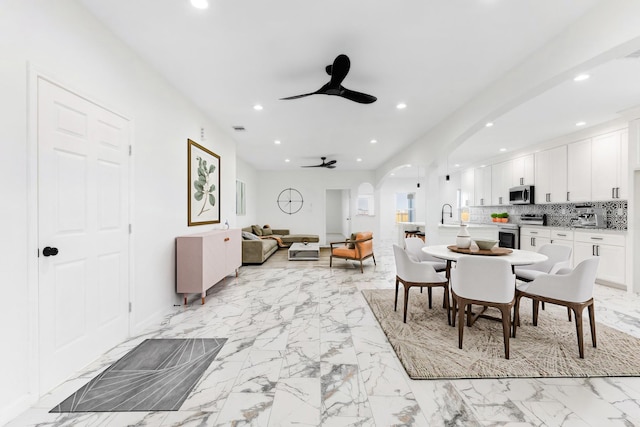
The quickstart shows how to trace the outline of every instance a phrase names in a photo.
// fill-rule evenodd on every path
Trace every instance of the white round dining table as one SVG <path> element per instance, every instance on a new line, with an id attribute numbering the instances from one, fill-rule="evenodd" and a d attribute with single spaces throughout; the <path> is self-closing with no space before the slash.
<path id="1" fill-rule="evenodd" d="M 426 246 L 422 248 L 423 252 L 434 257 L 441 259 L 446 260 L 449 265 L 451 261 L 456 261 L 464 256 L 477 256 L 481 257 L 488 256 L 497 256 L 510 262 L 513 267 L 532 264 L 544 261 L 548 259 L 547 256 L 536 252 L 513 249 L 511 253 L 504 255 L 482 255 L 478 254 L 470 255 L 453 251 L 447 248 L 448 245 L 436 245 L 434 246 Z"/>

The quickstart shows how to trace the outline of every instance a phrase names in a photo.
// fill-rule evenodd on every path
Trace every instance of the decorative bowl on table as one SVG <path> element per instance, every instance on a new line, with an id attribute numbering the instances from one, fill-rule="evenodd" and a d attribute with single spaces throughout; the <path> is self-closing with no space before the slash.
<path id="1" fill-rule="evenodd" d="M 498 242 L 497 240 L 492 240 L 474 239 L 474 241 L 480 250 L 489 250 L 493 248 Z"/>

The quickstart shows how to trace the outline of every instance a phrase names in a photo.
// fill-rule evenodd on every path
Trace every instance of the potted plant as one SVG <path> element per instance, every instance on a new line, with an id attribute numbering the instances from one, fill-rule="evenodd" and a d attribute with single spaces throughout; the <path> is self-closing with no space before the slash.
<path id="1" fill-rule="evenodd" d="M 500 222 L 504 222 L 504 223 L 508 222 L 508 220 L 509 214 L 505 212 L 500 214 L 499 213 Z"/>
<path id="2" fill-rule="evenodd" d="M 498 215 L 500 214 L 496 213 L 491 213 L 492 222 L 498 222 Z"/>

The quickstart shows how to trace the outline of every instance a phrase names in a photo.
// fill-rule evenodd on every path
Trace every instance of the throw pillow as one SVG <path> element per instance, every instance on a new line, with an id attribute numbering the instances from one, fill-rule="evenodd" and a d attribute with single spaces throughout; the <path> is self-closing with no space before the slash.
<path id="1" fill-rule="evenodd" d="M 262 235 L 264 236 L 268 236 L 273 235 L 273 233 L 272 229 L 268 226 L 266 224 L 262 230 Z"/>
<path id="2" fill-rule="evenodd" d="M 260 240 L 260 238 L 254 234 L 244 231 L 243 230 L 242 235 L 243 239 L 250 240 Z"/>
<path id="3" fill-rule="evenodd" d="M 257 225 L 251 225 L 253 233 L 254 234 L 258 236 L 262 236 L 262 229 Z"/>
<path id="4" fill-rule="evenodd" d="M 349 240 L 348 247 L 350 249 L 355 249 L 355 243 L 353 243 L 356 239 L 357 241 L 357 233 L 352 233 Z"/>

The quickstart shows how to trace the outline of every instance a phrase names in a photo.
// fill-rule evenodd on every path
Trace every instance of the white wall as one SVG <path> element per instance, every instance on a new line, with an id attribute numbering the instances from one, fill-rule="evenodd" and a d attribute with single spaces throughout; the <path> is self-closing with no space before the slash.
<path id="1" fill-rule="evenodd" d="M 326 211 L 326 233 L 333 233 L 344 234 L 342 229 L 343 225 L 342 217 L 343 217 L 343 190 L 327 190 L 325 203 Z"/>
<path id="2" fill-rule="evenodd" d="M 28 157 L 28 117 L 29 81 L 28 64 L 59 83 L 130 118 L 133 124 L 132 222 L 133 226 L 133 325 L 136 330 L 154 321 L 180 299 L 175 294 L 174 238 L 178 235 L 203 231 L 213 226 L 187 227 L 186 201 L 186 167 L 187 137 L 197 141 L 221 156 L 221 219 L 228 218 L 233 227 L 235 220 L 235 143 L 154 72 L 132 52 L 75 2 L 64 0 L 3 0 L 0 15 L 0 111 L 3 139 L 0 145 L 0 190 L 3 198 L 0 282 L 4 285 L 7 301 L 0 313 L 0 324 L 4 346 L 0 358 L 0 424 L 37 399 L 35 354 L 37 337 L 33 321 L 36 317 L 37 235 L 29 233 L 36 217 L 30 194 L 28 166 L 35 166 L 34 159 Z M 200 140 L 200 127 L 205 127 L 206 140 Z"/>
<path id="3" fill-rule="evenodd" d="M 268 224 L 275 228 L 288 228 L 292 234 L 307 233 L 319 235 L 322 243 L 326 233 L 325 226 L 325 217 L 326 189 L 349 189 L 352 195 L 357 194 L 357 187 L 364 182 L 373 182 L 373 172 L 360 171 L 356 172 L 344 172 L 337 170 L 315 170 L 269 171 L 258 171 L 258 190 L 257 203 L 258 217 L 256 223 L 261 225 Z M 302 209 L 297 214 L 289 215 L 282 212 L 278 207 L 276 201 L 280 192 L 287 188 L 294 188 L 301 192 L 304 202 Z M 374 237 L 378 235 L 377 217 L 354 216 L 352 218 L 352 232 L 368 230 L 373 231 Z M 356 197 L 351 197 L 351 212 L 356 212 Z M 252 221 L 242 222 L 241 226 L 251 225 Z"/>
<path id="4" fill-rule="evenodd" d="M 258 178 L 257 171 L 251 166 L 249 164 L 238 158 L 236 161 L 236 167 L 237 179 L 245 183 L 246 207 L 246 215 L 241 216 L 237 216 L 234 225 L 241 226 L 252 224 L 257 224 L 258 220 L 257 204 L 258 184 Z"/>
<path id="5" fill-rule="evenodd" d="M 414 203 L 416 211 L 415 222 L 426 222 L 426 210 L 427 198 L 425 184 L 427 180 L 423 177 L 420 179 L 421 187 L 417 188 L 417 178 L 386 178 L 379 186 L 376 204 L 377 215 L 380 219 L 380 233 L 382 238 L 386 240 L 390 239 L 396 241 L 397 234 L 396 217 L 396 193 L 415 193 L 416 197 Z"/>

